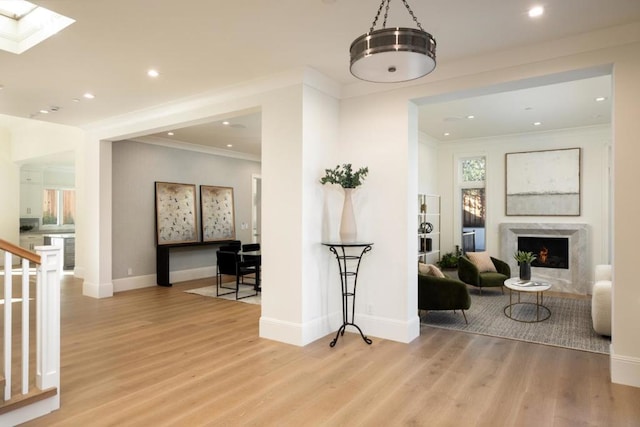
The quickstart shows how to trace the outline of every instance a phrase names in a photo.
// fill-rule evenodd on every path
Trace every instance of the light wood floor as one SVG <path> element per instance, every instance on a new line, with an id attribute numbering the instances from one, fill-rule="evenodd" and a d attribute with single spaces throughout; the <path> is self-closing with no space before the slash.
<path id="1" fill-rule="evenodd" d="M 213 284 L 213 279 L 178 284 L 171 288 L 156 287 L 115 294 L 113 298 L 98 300 L 81 296 L 81 281 L 64 278 L 62 299 L 61 410 L 25 425 L 32 426 L 452 426 L 640 426 L 640 389 L 610 384 L 608 356 L 426 327 L 419 338 L 408 345 L 374 338 L 370 347 L 357 334 L 347 333 L 332 350 L 328 345 L 332 335 L 302 348 L 258 338 L 259 306 L 183 293 L 187 289 Z"/>

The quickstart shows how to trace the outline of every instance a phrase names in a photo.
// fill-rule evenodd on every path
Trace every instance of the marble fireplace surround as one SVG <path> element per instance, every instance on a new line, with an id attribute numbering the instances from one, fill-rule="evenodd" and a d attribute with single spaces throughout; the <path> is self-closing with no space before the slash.
<path id="1" fill-rule="evenodd" d="M 512 255 L 517 251 L 518 236 L 541 237 L 567 237 L 569 241 L 569 269 L 558 269 L 539 267 L 532 267 L 532 276 L 541 279 L 548 281 L 552 284 L 552 291 L 580 294 L 590 294 L 589 272 L 588 225 L 583 223 L 500 223 L 501 259 L 510 264 L 513 276 L 517 276 L 519 268 Z"/>

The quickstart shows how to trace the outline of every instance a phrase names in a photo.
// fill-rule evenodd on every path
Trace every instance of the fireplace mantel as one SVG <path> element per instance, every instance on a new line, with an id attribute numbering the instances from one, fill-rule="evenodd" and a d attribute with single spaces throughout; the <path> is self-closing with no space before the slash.
<path id="1" fill-rule="evenodd" d="M 512 255 L 517 251 L 518 236 L 549 237 L 567 237 L 569 241 L 569 270 L 538 267 L 532 267 L 532 276 L 549 281 L 552 285 L 552 291 L 582 294 L 590 293 L 589 269 L 590 261 L 590 254 L 588 244 L 588 224 L 579 223 L 500 223 L 501 258 L 511 266 L 513 276 L 517 274 L 518 266 Z"/>

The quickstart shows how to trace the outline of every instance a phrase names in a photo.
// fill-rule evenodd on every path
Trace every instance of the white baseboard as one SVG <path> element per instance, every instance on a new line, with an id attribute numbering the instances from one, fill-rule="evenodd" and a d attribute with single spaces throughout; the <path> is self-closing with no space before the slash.
<path id="1" fill-rule="evenodd" d="M 613 383 L 631 386 L 640 388 L 640 358 L 635 358 L 626 356 L 616 355 L 612 344 L 610 348 L 611 379 Z"/>
<path id="2" fill-rule="evenodd" d="M 260 320 L 260 337 L 299 346 L 303 346 L 336 332 L 342 323 L 342 315 L 339 311 L 330 315 L 302 324 L 283 321 L 278 319 L 268 318 L 263 316 Z M 418 316 L 405 323 L 400 321 L 356 313 L 356 323 L 367 337 L 371 338 L 375 337 L 405 343 L 409 343 L 419 336 L 420 330 L 420 324 Z M 347 331 L 358 333 L 354 327 L 347 327 Z"/>
<path id="3" fill-rule="evenodd" d="M 403 343 L 408 343 L 417 338 L 420 334 L 420 321 L 417 315 L 413 317 L 408 321 L 401 321 L 369 315 L 356 313 L 356 322 L 360 327 L 365 335 L 381 338 Z"/>
<path id="4" fill-rule="evenodd" d="M 155 286 L 157 285 L 155 273 L 150 275 L 136 276 L 117 279 L 113 279 L 114 292 L 120 292 Z"/>
<path id="5" fill-rule="evenodd" d="M 113 283 L 108 283 L 98 284 L 87 282 L 86 279 L 83 283 L 83 295 L 95 298 L 107 298 L 113 296 Z"/>
<path id="6" fill-rule="evenodd" d="M 113 280 L 114 292 L 120 292 L 149 287 L 157 286 L 157 274 L 148 274 L 150 275 L 135 276 L 116 279 Z M 170 272 L 170 283 L 173 283 L 206 278 L 215 278 L 216 274 L 216 267 L 204 267 L 192 269 Z"/>
<path id="7" fill-rule="evenodd" d="M 74 277 L 81 279 L 84 279 L 85 275 L 84 275 L 85 273 L 84 268 L 80 266 L 75 266 L 73 272 Z"/>
<path id="8" fill-rule="evenodd" d="M 287 322 L 262 316 L 259 322 L 259 337 L 298 346 L 304 346 L 302 335 L 302 328 L 301 324 L 291 323 L 293 322 Z"/>

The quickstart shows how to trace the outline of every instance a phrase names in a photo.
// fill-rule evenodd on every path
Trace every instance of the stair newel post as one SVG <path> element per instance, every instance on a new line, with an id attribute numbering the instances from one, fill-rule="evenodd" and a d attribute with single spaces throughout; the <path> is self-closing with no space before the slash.
<path id="1" fill-rule="evenodd" d="M 36 251 L 41 257 L 41 264 L 38 268 L 37 281 L 37 337 L 36 386 L 42 390 L 53 387 L 60 388 L 60 268 L 61 247 L 53 246 L 36 247 Z"/>

